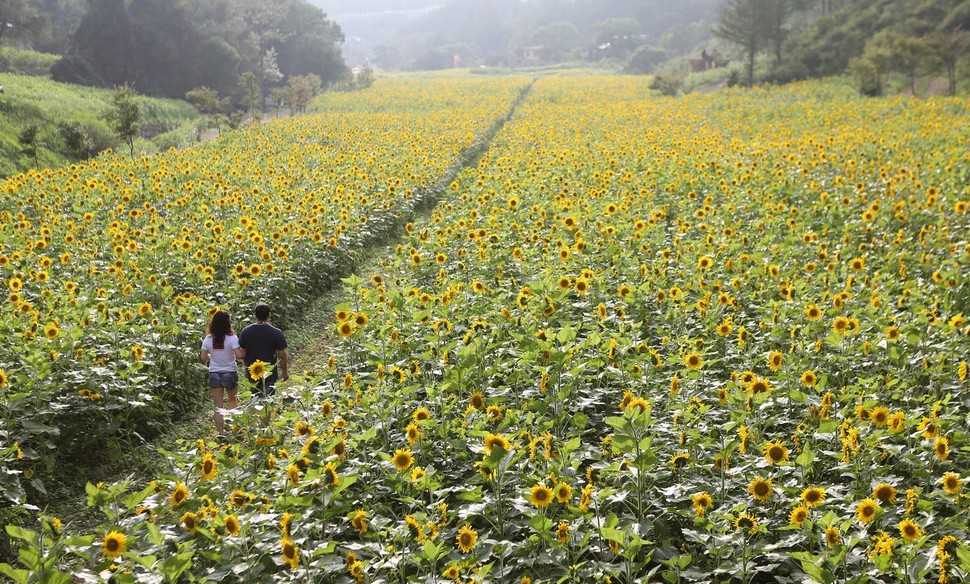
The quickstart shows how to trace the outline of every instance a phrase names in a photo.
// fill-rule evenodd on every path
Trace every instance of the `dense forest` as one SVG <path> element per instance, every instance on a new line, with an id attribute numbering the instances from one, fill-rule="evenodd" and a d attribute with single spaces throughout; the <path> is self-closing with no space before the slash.
<path id="1" fill-rule="evenodd" d="M 242 99 L 246 88 L 240 85 L 240 77 L 250 72 L 263 93 L 290 77 L 316 75 L 325 87 L 345 77 L 347 70 L 338 48 L 344 37 L 341 31 L 321 10 L 301 0 L 4 0 L 0 5 L 0 43 L 13 44 L 63 56 L 50 70 L 55 80 L 105 87 L 129 84 L 142 94 L 182 98 L 191 89 L 204 85 L 225 96 Z"/>

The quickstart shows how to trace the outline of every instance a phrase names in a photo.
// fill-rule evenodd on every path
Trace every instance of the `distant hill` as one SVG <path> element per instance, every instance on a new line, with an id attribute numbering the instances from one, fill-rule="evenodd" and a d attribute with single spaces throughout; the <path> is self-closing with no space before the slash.
<path id="1" fill-rule="evenodd" d="M 547 63 L 568 60 L 597 60 L 606 57 L 626 59 L 628 51 L 597 53 L 596 48 L 604 43 L 597 25 L 613 19 L 632 19 L 635 23 L 633 48 L 644 43 L 659 47 L 674 55 L 681 55 L 708 39 L 722 0 L 535 0 L 307 0 L 322 9 L 340 26 L 346 37 L 343 48 L 345 57 L 352 66 L 367 63 L 386 69 L 433 69 L 451 67 L 457 55 L 463 65 L 509 65 L 523 47 L 541 46 L 550 49 L 543 54 L 529 53 L 539 62 Z"/>

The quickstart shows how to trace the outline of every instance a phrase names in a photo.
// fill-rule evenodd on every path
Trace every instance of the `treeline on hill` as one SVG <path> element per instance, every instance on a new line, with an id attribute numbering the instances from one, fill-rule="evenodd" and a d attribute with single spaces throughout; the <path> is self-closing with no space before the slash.
<path id="1" fill-rule="evenodd" d="M 247 91 L 239 82 L 243 73 L 252 73 L 264 92 L 290 77 L 316 75 L 325 87 L 344 77 L 347 71 L 338 46 L 343 39 L 342 31 L 320 10 L 301 0 L 5 0 L 0 6 L 0 21 L 10 25 L 0 28 L 0 42 L 14 43 L 63 56 L 50 70 L 54 80 L 111 88 L 127 83 L 141 94 L 178 98 L 203 85 L 239 102 Z"/>
<path id="2" fill-rule="evenodd" d="M 902 74 L 907 78 L 910 91 L 916 94 L 916 79 L 921 76 L 946 76 L 949 94 L 955 94 L 968 44 L 967 30 L 970 25 L 970 0 L 825 0 L 821 1 L 791 0 L 728 0 L 721 11 L 714 34 L 737 47 L 741 56 L 744 82 L 749 84 L 757 81 L 782 82 L 850 73 L 859 81 L 861 91 L 868 95 L 880 95 L 890 74 Z M 766 67 L 758 67 L 759 61 L 767 61 Z"/>
<path id="3" fill-rule="evenodd" d="M 432 2 L 383 2 L 379 0 L 363 0 L 358 7 L 356 2 L 337 2 L 337 10 L 374 13 L 365 23 L 354 24 L 353 34 L 360 36 L 390 28 L 396 29 L 372 49 L 372 63 L 385 70 L 452 68 L 457 60 L 466 66 L 533 66 L 575 61 L 606 61 L 627 62 L 638 47 L 649 46 L 653 56 L 682 56 L 708 38 L 722 0 L 683 0 L 679 2 L 655 0 L 486 0 L 475 2 L 456 0 L 441 3 L 440 9 L 401 24 L 401 17 L 395 10 L 420 8 Z"/>

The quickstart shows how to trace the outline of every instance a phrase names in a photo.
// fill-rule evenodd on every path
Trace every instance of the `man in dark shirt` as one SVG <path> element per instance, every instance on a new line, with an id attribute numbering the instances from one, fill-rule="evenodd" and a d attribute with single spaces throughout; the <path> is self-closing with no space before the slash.
<path id="1" fill-rule="evenodd" d="M 270 313 L 270 306 L 265 303 L 258 303 L 253 310 L 257 321 L 245 327 L 239 335 L 239 343 L 245 352 L 244 356 L 245 372 L 249 381 L 255 384 L 255 393 L 260 398 L 266 398 L 274 394 L 276 381 L 280 379 L 285 380 L 289 379 L 286 349 L 287 343 L 283 332 L 269 323 Z M 257 361 L 263 361 L 271 371 L 261 379 L 253 379 L 250 372 L 250 366 Z"/>

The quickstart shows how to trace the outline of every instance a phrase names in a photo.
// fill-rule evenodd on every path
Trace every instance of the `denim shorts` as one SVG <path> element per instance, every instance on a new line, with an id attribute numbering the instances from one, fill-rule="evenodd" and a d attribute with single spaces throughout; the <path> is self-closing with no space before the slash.
<path id="1" fill-rule="evenodd" d="M 209 372 L 208 381 L 208 386 L 211 388 L 223 388 L 231 390 L 237 388 L 239 380 L 237 372 Z"/>

